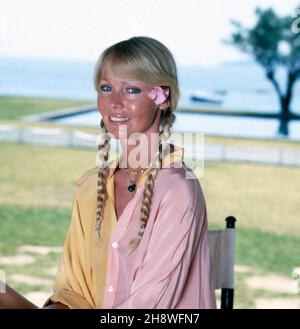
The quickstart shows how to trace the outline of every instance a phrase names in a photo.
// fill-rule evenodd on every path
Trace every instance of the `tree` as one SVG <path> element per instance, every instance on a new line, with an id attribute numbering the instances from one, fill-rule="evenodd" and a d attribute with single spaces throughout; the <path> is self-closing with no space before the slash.
<path id="1" fill-rule="evenodd" d="M 300 19 L 296 15 L 300 15 L 300 6 L 295 10 L 295 17 L 290 16 L 280 17 L 270 8 L 265 10 L 256 7 L 255 13 L 257 17 L 256 25 L 249 29 L 245 28 L 237 21 L 231 19 L 231 22 L 236 29 L 232 34 L 230 40 L 225 42 L 235 46 L 244 52 L 252 56 L 263 68 L 267 78 L 272 84 L 278 97 L 280 105 L 280 119 L 279 134 L 288 136 L 288 123 L 292 116 L 290 106 L 293 95 L 293 90 L 295 83 L 300 77 L 300 26 Z M 280 66 L 284 67 L 287 76 L 284 88 L 281 87 L 276 76 L 276 72 Z"/>

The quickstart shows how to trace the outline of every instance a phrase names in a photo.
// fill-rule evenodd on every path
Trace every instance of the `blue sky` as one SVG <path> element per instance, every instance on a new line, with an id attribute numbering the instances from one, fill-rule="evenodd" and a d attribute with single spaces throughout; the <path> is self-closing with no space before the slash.
<path id="1" fill-rule="evenodd" d="M 177 62 L 181 65 L 215 65 L 222 62 L 246 59 L 246 57 L 233 48 L 222 44 L 221 39 L 228 37 L 232 29 L 229 21 L 232 17 L 251 27 L 254 21 L 254 10 L 256 6 L 273 8 L 281 14 L 293 15 L 295 8 L 300 7 L 300 0 L 211 0 L 207 1 L 189 0 L 78 0 L 0 0 L 0 57 L 58 58 L 62 59 L 95 61 L 103 49 L 116 42 L 135 35 L 146 35 L 159 39 L 172 51 Z"/>

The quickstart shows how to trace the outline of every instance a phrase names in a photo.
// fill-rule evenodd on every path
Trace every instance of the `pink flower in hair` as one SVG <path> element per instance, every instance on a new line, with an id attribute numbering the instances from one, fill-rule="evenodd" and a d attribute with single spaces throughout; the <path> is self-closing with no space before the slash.
<path id="1" fill-rule="evenodd" d="M 148 97 L 155 101 L 155 104 L 158 105 L 162 104 L 167 98 L 169 95 L 169 88 L 167 87 L 156 86 L 148 93 Z"/>

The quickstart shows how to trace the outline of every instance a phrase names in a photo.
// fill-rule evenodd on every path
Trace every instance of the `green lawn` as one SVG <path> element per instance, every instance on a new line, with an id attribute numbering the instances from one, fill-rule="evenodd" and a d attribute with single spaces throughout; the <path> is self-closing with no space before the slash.
<path id="1" fill-rule="evenodd" d="M 43 245 L 61 246 L 66 234 L 71 216 L 71 209 L 63 209 L 51 207 L 15 206 L 10 205 L 8 206 L 0 205 L 0 222 L 1 226 L 0 241 L 0 255 L 10 255 L 15 253 L 18 247 L 26 244 Z"/>
<path id="2" fill-rule="evenodd" d="M 0 179 L 1 183 L 0 190 L 0 204 L 13 205 L 52 207 L 67 209 L 71 206 L 75 183 L 83 171 L 96 165 L 96 152 L 84 150 L 44 147 L 35 147 L 27 145 L 3 144 L 0 144 L 1 153 L 0 172 Z"/>
<path id="3" fill-rule="evenodd" d="M 53 111 L 75 106 L 81 106 L 88 103 L 87 101 L 79 101 L 59 99 L 34 98 L 30 97 L 18 97 L 0 96 L 0 120 L 14 120 L 19 118 L 22 116 L 41 113 Z"/>
<path id="4" fill-rule="evenodd" d="M 237 227 L 260 229 L 264 231 L 280 234 L 289 234 L 298 236 L 300 231 L 300 222 L 299 218 L 300 208 L 300 168 L 267 165 L 247 164 L 215 163 L 206 163 L 204 170 L 204 175 L 201 180 L 208 204 L 208 215 L 211 223 L 219 223 L 223 216 L 230 214 L 237 216 L 238 220 Z"/>

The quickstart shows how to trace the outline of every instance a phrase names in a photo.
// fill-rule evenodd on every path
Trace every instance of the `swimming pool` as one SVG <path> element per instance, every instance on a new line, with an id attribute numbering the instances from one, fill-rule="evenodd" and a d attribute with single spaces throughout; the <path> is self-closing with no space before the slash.
<path id="1" fill-rule="evenodd" d="M 281 138 L 278 134 L 279 121 L 276 119 L 254 118 L 250 117 L 238 117 L 229 115 L 207 114 L 176 112 L 176 120 L 173 126 L 173 131 L 182 132 L 203 133 L 209 135 L 229 136 L 234 137 L 267 138 Z M 68 116 L 56 119 L 53 121 L 66 125 L 88 127 L 99 127 L 101 116 L 97 110 L 91 112 Z M 290 121 L 289 126 L 289 140 L 300 140 L 300 121 Z"/>

